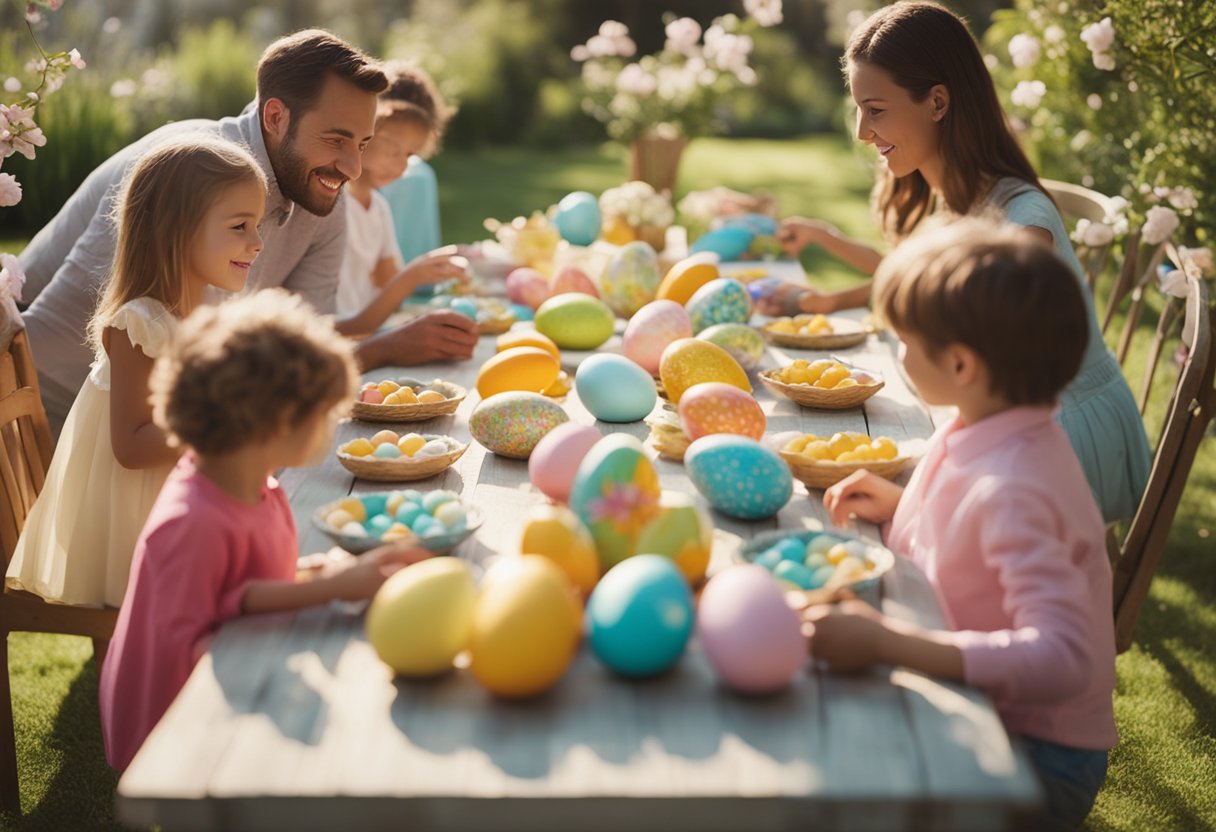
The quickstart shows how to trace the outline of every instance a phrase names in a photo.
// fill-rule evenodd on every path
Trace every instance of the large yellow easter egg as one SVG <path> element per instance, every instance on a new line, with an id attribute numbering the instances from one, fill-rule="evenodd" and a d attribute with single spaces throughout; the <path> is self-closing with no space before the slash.
<path id="1" fill-rule="evenodd" d="M 499 559 L 486 573 L 476 603 L 469 649 L 471 674 L 489 691 L 501 697 L 518 698 L 538 695 L 558 682 L 575 656 L 580 637 L 581 605 L 562 570 L 547 558 L 533 555 Z"/>
<path id="2" fill-rule="evenodd" d="M 667 299 L 685 305 L 696 291 L 704 285 L 720 277 L 717 255 L 707 252 L 694 254 L 679 261 L 670 268 L 658 287 L 656 295 L 657 299 Z"/>
<path id="3" fill-rule="evenodd" d="M 556 344 L 549 338 L 534 329 L 512 329 L 496 338 L 496 352 L 500 353 L 512 348 L 524 346 L 540 348 L 552 354 L 554 358 L 560 360 L 560 352 Z"/>
<path id="4" fill-rule="evenodd" d="M 518 346 L 498 353 L 487 360 L 479 369 L 476 387 L 483 399 L 502 392 L 515 391 L 539 392 L 549 387 L 556 379 L 560 371 L 558 359 L 550 352 L 539 347 L 529 346 Z"/>
<path id="5" fill-rule="evenodd" d="M 521 553 L 544 556 L 558 565 L 569 580 L 585 597 L 591 592 L 599 578 L 599 562 L 593 537 L 576 514 L 565 506 L 546 505 L 537 507 L 532 510 L 523 531 L 520 547 Z"/>
<path id="6" fill-rule="evenodd" d="M 694 338 L 686 338 L 673 341 L 664 351 L 660 360 L 660 376 L 668 399 L 673 403 L 678 403 L 685 390 L 696 384 L 704 382 L 723 382 L 750 393 L 752 389 L 748 376 L 741 366 L 726 350 L 712 343 Z"/>
<path id="7" fill-rule="evenodd" d="M 416 677 L 436 675 L 449 669 L 455 657 L 468 646 L 472 627 L 476 590 L 472 574 L 464 562 L 456 558 L 436 557 L 405 567 L 388 578 L 375 595 L 368 609 L 365 626 L 368 639 L 380 658 L 399 675 Z"/>

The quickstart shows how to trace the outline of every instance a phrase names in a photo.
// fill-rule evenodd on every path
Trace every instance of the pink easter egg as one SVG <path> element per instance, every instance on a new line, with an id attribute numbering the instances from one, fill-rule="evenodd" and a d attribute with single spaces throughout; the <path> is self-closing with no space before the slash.
<path id="1" fill-rule="evenodd" d="M 662 299 L 649 302 L 636 312 L 628 322 L 623 337 L 623 351 L 626 356 L 649 372 L 653 376 L 658 376 L 661 356 L 667 346 L 678 339 L 692 337 L 692 324 L 689 316 L 683 305 L 671 300 Z"/>
<path id="2" fill-rule="evenodd" d="M 761 566 L 749 563 L 728 567 L 709 580 L 701 595 L 696 617 L 697 636 L 708 660 L 721 680 L 728 686 L 743 693 L 761 694 L 774 692 L 786 686 L 807 661 L 807 647 L 798 616 L 785 602 L 781 588 L 771 574 Z"/>
<path id="3" fill-rule="evenodd" d="M 381 404 L 384 400 L 384 394 L 374 387 L 362 389 L 360 397 L 362 402 L 373 404 Z"/>
<path id="4" fill-rule="evenodd" d="M 548 278 L 537 270 L 529 267 L 522 267 L 514 270 L 508 274 L 505 285 L 509 300 L 526 305 L 535 309 L 549 297 L 552 292 Z"/>
<path id="5" fill-rule="evenodd" d="M 593 282 L 585 272 L 576 266 L 565 266 L 556 273 L 552 285 L 552 295 L 573 292 L 587 294 L 598 298 L 599 294 Z"/>
<path id="6" fill-rule="evenodd" d="M 596 428 L 572 422 L 568 422 L 553 429 L 536 444 L 529 459 L 528 468 L 531 481 L 543 493 L 558 504 L 567 502 L 579 465 L 590 449 L 603 437 Z"/>
<path id="7" fill-rule="evenodd" d="M 679 399 L 678 410 L 685 433 L 694 440 L 706 435 L 724 433 L 746 436 L 758 440 L 762 439 L 766 426 L 766 418 L 761 407 L 753 396 L 733 385 L 720 382 L 704 382 L 689 387 Z"/>

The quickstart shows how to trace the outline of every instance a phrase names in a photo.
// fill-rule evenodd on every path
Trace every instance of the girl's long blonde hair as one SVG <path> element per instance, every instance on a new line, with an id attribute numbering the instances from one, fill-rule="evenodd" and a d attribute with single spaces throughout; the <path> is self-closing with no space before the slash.
<path id="1" fill-rule="evenodd" d="M 873 13 L 852 36 L 842 62 L 847 73 L 849 63 L 862 63 L 882 69 L 917 102 L 924 100 L 935 85 L 944 85 L 950 93 L 950 108 L 941 123 L 939 152 L 945 161 L 941 196 L 949 210 L 959 215 L 970 213 L 1002 177 L 1015 177 L 1046 193 L 1007 123 L 992 81 L 974 37 L 961 18 L 934 2 L 898 2 Z M 872 199 L 885 236 L 893 243 L 905 238 L 935 208 L 933 191 L 919 170 L 898 179 L 885 169 L 879 172 Z"/>
<path id="2" fill-rule="evenodd" d="M 236 183 L 255 182 L 265 191 L 267 178 L 249 151 L 232 142 L 207 133 L 186 135 L 155 147 L 134 165 L 126 178 L 115 209 L 118 231 L 115 257 L 97 307 L 89 325 L 89 339 L 97 356 L 104 354 L 102 335 L 120 308 L 136 298 L 150 297 L 162 302 L 177 318 L 189 313 L 186 269 L 190 246 L 207 212 L 223 192 Z"/>

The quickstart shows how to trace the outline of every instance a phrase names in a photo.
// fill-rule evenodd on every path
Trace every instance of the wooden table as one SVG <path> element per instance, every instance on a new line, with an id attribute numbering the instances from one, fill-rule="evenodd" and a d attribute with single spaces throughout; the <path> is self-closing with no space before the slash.
<path id="1" fill-rule="evenodd" d="M 721 689 L 695 642 L 672 673 L 649 681 L 626 681 L 610 675 L 584 649 L 559 685 L 542 699 L 520 703 L 497 701 L 482 690 L 464 669 L 432 682 L 396 682 L 365 640 L 360 610 L 338 604 L 297 614 L 252 617 L 227 623 L 119 784 L 116 809 L 126 823 L 168 829 L 318 829 L 571 830 L 1000 829 L 1038 800 L 1038 787 L 1025 758 L 1010 742 L 988 699 L 974 691 L 887 666 L 853 678 L 811 669 L 780 695 L 755 700 Z M 931 419 L 896 370 L 891 341 L 874 337 L 845 355 L 856 365 L 882 372 L 888 384 L 861 409 L 834 413 L 805 410 L 755 384 L 772 431 L 861 430 L 902 439 L 929 436 Z M 478 563 L 516 550 L 524 516 L 544 498 L 528 483 L 526 463 L 497 457 L 474 442 L 457 465 L 420 487 L 453 489 L 484 510 L 485 524 L 456 554 Z M 332 459 L 320 468 L 284 473 L 305 553 L 327 549 L 330 542 L 310 522 L 316 506 L 345 494 L 385 488 L 354 479 Z M 828 523 L 818 493 L 797 485 L 791 502 L 772 520 L 747 524 L 715 513 L 714 570 L 734 560 L 741 545 L 759 531 Z M 884 612 L 934 627 L 944 624 L 935 595 L 919 570 L 901 557 L 871 598 Z M 445 377 L 471 389 L 458 413 L 417 427 L 468 439 L 467 420 L 478 398 L 472 387 L 478 365 L 494 351 L 494 338 L 484 337 L 472 362 L 410 369 L 417 378 Z M 696 494 L 679 463 L 656 461 L 664 488 Z M 769 349 L 762 368 L 823 355 Z M 373 432 L 376 427 L 354 421 L 339 426 L 336 442 Z M 572 392 L 564 404 L 574 421 L 595 423 Z M 603 431 L 648 435 L 644 424 L 596 424 Z M 398 374 L 382 369 L 368 374 L 374 380 Z"/>

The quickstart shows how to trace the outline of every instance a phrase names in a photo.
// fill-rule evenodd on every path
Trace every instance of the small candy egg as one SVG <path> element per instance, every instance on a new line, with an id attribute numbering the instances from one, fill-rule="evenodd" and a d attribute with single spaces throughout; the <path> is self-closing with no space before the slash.
<path id="1" fill-rule="evenodd" d="M 849 555 L 859 559 L 864 559 L 867 555 L 870 549 L 869 545 L 859 540 L 850 540 L 844 544 Z"/>
<path id="2" fill-rule="evenodd" d="M 760 565 L 771 571 L 784 560 L 780 551 L 771 548 L 764 551 L 754 559 L 755 563 Z"/>
<path id="3" fill-rule="evenodd" d="M 385 396 L 377 388 L 374 388 L 361 391 L 360 400 L 365 403 L 374 404 L 379 404 L 383 403 Z"/>
<path id="4" fill-rule="evenodd" d="M 374 447 L 368 439 L 360 437 L 346 443 L 341 448 L 342 452 L 352 456 L 368 456 L 374 451 Z"/>
<path id="5" fill-rule="evenodd" d="M 369 514 L 363 503 L 358 497 L 350 496 L 342 499 L 336 504 L 335 508 L 340 508 L 349 512 L 356 522 L 363 522 Z"/>
<path id="6" fill-rule="evenodd" d="M 416 518 L 426 513 L 421 506 L 407 501 L 396 510 L 394 516 L 397 521 L 411 527 Z"/>
<path id="7" fill-rule="evenodd" d="M 405 498 L 409 502 L 420 505 L 423 496 L 421 492 L 415 489 L 405 489 L 400 492 Z"/>
<path id="8" fill-rule="evenodd" d="M 433 514 L 440 506 L 458 499 L 458 495 L 453 492 L 445 490 L 438 490 L 427 493 L 422 499 L 421 505 L 428 513 Z"/>
<path id="9" fill-rule="evenodd" d="M 448 527 L 452 526 L 466 517 L 466 512 L 463 506 L 457 501 L 449 501 L 437 507 L 434 513 L 434 517 Z"/>
<path id="10" fill-rule="evenodd" d="M 803 561 L 805 566 L 813 572 L 821 567 L 829 565 L 823 554 L 816 552 L 807 555 Z"/>
<path id="11" fill-rule="evenodd" d="M 393 520 L 384 514 L 378 514 L 369 518 L 365 525 L 367 531 L 369 536 L 379 537 L 387 531 L 393 524 Z"/>
<path id="12" fill-rule="evenodd" d="M 453 311 L 475 320 L 478 318 L 478 309 L 475 303 L 466 298 L 456 298 L 451 303 L 449 308 Z"/>
<path id="13" fill-rule="evenodd" d="M 387 500 L 388 495 L 384 493 L 369 493 L 361 495 L 360 499 L 365 510 L 367 519 L 376 514 L 386 514 Z"/>
<path id="14" fill-rule="evenodd" d="M 808 588 L 818 588 L 823 586 L 832 578 L 835 573 L 835 567 L 829 565 L 817 568 L 811 575 L 811 586 Z"/>
<path id="15" fill-rule="evenodd" d="M 805 547 L 799 539 L 790 537 L 780 541 L 772 546 L 771 548 L 779 552 L 783 559 L 801 563 L 805 557 Z"/>
<path id="16" fill-rule="evenodd" d="M 830 535 L 819 535 L 811 540 L 807 546 L 806 555 L 817 554 L 824 555 L 837 544 L 842 541 Z"/>
<path id="17" fill-rule="evenodd" d="M 415 534 L 422 536 L 426 536 L 428 531 L 437 528 L 442 531 L 444 528 L 442 523 L 430 515 L 423 513 L 416 517 L 411 524 L 411 528 Z"/>
<path id="18" fill-rule="evenodd" d="M 417 451 L 416 455 L 420 457 L 430 457 L 446 455 L 451 450 L 446 442 L 441 439 L 433 439 L 428 441 Z"/>
<path id="19" fill-rule="evenodd" d="M 388 542 L 407 539 L 414 537 L 413 533 L 408 526 L 401 523 L 393 523 L 381 536 L 382 540 Z"/>
<path id="20" fill-rule="evenodd" d="M 417 394 L 417 401 L 420 403 L 435 403 L 442 402 L 446 400 L 443 394 L 434 390 L 425 390 Z"/>
<path id="21" fill-rule="evenodd" d="M 343 526 L 339 530 L 342 535 L 353 537 L 367 537 L 366 529 L 359 523 L 353 520 Z"/>
<path id="22" fill-rule="evenodd" d="M 789 581 L 804 589 L 813 588 L 813 574 L 801 563 L 789 560 L 784 560 L 773 569 L 774 575 L 780 579 Z"/>
<path id="23" fill-rule="evenodd" d="M 408 457 L 413 457 L 423 446 L 427 444 L 427 439 L 416 433 L 410 433 L 400 437 L 397 441 L 396 444 L 401 453 Z"/>
<path id="24" fill-rule="evenodd" d="M 353 516 L 349 512 L 344 509 L 339 508 L 331 511 L 325 518 L 325 524 L 334 529 L 340 529 L 349 523 L 353 522 L 357 522 Z"/>
<path id="25" fill-rule="evenodd" d="M 830 548 L 825 554 L 825 556 L 829 564 L 836 565 L 847 556 L 851 553 L 844 543 L 838 543 Z"/>
<path id="26" fill-rule="evenodd" d="M 394 445 L 398 442 L 399 437 L 394 431 L 385 429 L 378 432 L 372 436 L 370 440 L 374 448 L 386 443 Z"/>
<path id="27" fill-rule="evenodd" d="M 400 458 L 402 454 L 395 444 L 385 442 L 374 449 L 373 456 L 383 459 L 393 459 Z"/>
<path id="28" fill-rule="evenodd" d="M 405 495 L 399 491 L 393 491 L 387 496 L 385 507 L 385 513 L 391 516 L 395 516 L 397 512 L 407 501 Z"/>
<path id="29" fill-rule="evenodd" d="M 382 395 L 386 396 L 398 390 L 400 386 L 397 382 L 390 380 L 385 380 L 377 383 L 377 388 Z"/>

